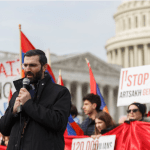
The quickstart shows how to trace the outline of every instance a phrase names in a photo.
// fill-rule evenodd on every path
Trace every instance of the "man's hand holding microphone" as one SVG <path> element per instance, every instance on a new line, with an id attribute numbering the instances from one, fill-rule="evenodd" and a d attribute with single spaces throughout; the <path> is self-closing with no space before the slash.
<path id="1" fill-rule="evenodd" d="M 30 86 L 30 80 L 28 78 L 24 78 L 23 81 L 23 88 L 20 89 L 18 96 L 16 99 L 15 104 L 14 102 L 13 112 L 14 114 L 18 113 L 22 111 L 22 105 L 24 105 L 26 101 L 27 101 L 32 98 L 31 97 L 31 96 L 29 92 Z"/>
<path id="2" fill-rule="evenodd" d="M 14 114 L 18 112 L 19 111 L 17 111 L 20 106 L 20 105 L 24 105 L 24 103 L 30 99 L 31 99 L 31 95 L 30 94 L 26 88 L 21 88 L 18 96 L 16 99 L 13 109 L 13 112 Z"/>

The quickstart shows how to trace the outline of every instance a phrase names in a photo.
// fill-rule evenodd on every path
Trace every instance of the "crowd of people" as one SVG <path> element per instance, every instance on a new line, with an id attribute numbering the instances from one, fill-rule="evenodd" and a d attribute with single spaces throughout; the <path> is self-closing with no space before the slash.
<path id="1" fill-rule="evenodd" d="M 24 62 L 23 66 L 26 80 L 22 79 L 14 81 L 14 85 L 16 89 L 11 99 L 4 115 L 0 120 L 0 131 L 3 135 L 2 136 L 1 144 L 7 146 L 7 150 L 25 150 L 29 149 L 40 150 L 49 150 L 50 147 L 53 150 L 60 150 L 64 149 L 64 132 L 65 132 L 70 114 L 76 123 L 79 124 L 85 135 L 91 136 L 93 138 L 99 138 L 102 134 L 106 133 L 120 125 L 115 123 L 111 117 L 111 115 L 99 109 L 101 105 L 101 100 L 99 96 L 94 94 L 87 94 L 83 99 L 83 107 L 84 113 L 88 116 L 81 124 L 77 116 L 78 114 L 77 108 L 71 104 L 71 96 L 69 91 L 66 87 L 53 83 L 49 74 L 46 72 L 47 68 L 47 59 L 44 52 L 37 49 L 28 51 L 24 55 Z M 148 121 L 148 117 L 145 117 L 146 113 L 146 105 L 138 103 L 133 103 L 128 106 L 127 116 L 122 119 L 120 123 L 134 121 Z M 30 88 L 25 88 L 27 86 Z"/>
<path id="2" fill-rule="evenodd" d="M 136 121 L 143 121 L 150 122 L 150 120 L 148 116 L 147 118 L 146 111 L 146 106 L 145 104 L 137 103 L 135 102 L 129 105 L 127 111 L 127 115 L 123 116 L 119 119 L 118 123 L 115 123 L 112 118 L 110 114 L 101 110 L 100 111 L 101 102 L 100 98 L 98 95 L 92 94 L 88 94 L 84 97 L 83 98 L 83 108 L 85 115 L 89 116 L 81 123 L 78 117 L 78 111 L 75 105 L 72 104 L 71 107 L 70 113 L 75 122 L 79 125 L 84 132 L 84 135 L 86 135 L 90 136 L 94 139 L 98 138 L 103 134 L 107 132 L 108 132 L 121 124 L 125 122 Z M 7 136 L 1 135 L 1 145 L 6 146 L 8 145 L 9 137 L 10 136 Z"/>
<path id="3" fill-rule="evenodd" d="M 127 115 L 123 116 L 120 119 L 119 117 L 118 123 L 115 123 L 112 118 L 110 114 L 101 110 L 100 111 L 101 102 L 100 98 L 98 95 L 92 94 L 88 94 L 84 97 L 83 98 L 83 108 L 85 115 L 89 116 L 80 124 L 80 126 L 84 132 L 84 135 L 87 135 L 92 137 L 93 139 L 98 138 L 103 134 L 115 128 L 121 124 L 125 122 L 136 121 L 141 121 L 150 122 L 150 118 L 148 116 L 147 118 L 146 109 L 146 105 L 144 104 L 139 103 L 135 102 L 129 105 L 127 111 Z M 77 114 L 76 117 L 77 119 Z M 73 107 L 75 107 L 74 105 Z M 77 112 L 77 109 L 76 110 Z"/>

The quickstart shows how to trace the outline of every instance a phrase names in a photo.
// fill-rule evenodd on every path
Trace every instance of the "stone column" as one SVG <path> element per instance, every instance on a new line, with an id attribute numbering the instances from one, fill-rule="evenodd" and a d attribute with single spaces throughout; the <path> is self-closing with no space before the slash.
<path id="1" fill-rule="evenodd" d="M 87 92 L 89 95 L 90 91 L 90 83 L 88 83 Z"/>
<path id="2" fill-rule="evenodd" d="M 142 25 L 142 14 L 139 14 L 138 17 L 138 27 L 140 27 L 141 29 Z"/>
<path id="3" fill-rule="evenodd" d="M 149 28 L 150 26 L 150 10 L 148 13 L 148 19 L 147 17 L 148 23 Z"/>
<path id="4" fill-rule="evenodd" d="M 138 60 L 137 56 L 138 57 L 137 45 L 134 45 L 134 49 L 133 47 L 134 51 L 134 67 L 138 65 L 137 60 Z"/>
<path id="5" fill-rule="evenodd" d="M 116 60 L 115 50 L 112 50 L 113 61 L 112 64 L 115 64 Z"/>
<path id="6" fill-rule="evenodd" d="M 130 67 L 133 67 L 134 65 L 133 50 L 134 49 L 130 49 Z"/>
<path id="7" fill-rule="evenodd" d="M 149 13 L 148 11 L 145 15 L 146 20 L 145 18 L 146 23 L 146 27 L 150 26 L 149 25 L 149 17 L 148 19 L 149 15 L 148 13 Z"/>
<path id="8" fill-rule="evenodd" d="M 129 66 L 129 51 L 128 47 L 125 47 L 125 68 L 128 68 Z"/>
<path id="9" fill-rule="evenodd" d="M 145 44 L 143 45 L 144 51 L 144 65 L 148 65 L 148 49 L 147 44 Z"/>
<path id="10" fill-rule="evenodd" d="M 140 47 L 138 47 L 138 66 L 144 65 L 142 63 L 142 54 L 143 56 L 142 52 L 142 48 Z"/>
<path id="11" fill-rule="evenodd" d="M 121 48 L 119 48 L 117 49 L 118 53 L 118 61 L 117 59 L 118 62 L 117 63 L 118 65 L 122 65 L 122 57 L 121 52 Z"/>
<path id="12" fill-rule="evenodd" d="M 119 24 L 118 20 L 114 21 L 117 23 L 114 24 L 116 24 L 115 28 L 116 27 L 115 29 L 117 35 L 119 31 L 118 26 L 118 22 Z"/>
<path id="13" fill-rule="evenodd" d="M 76 104 L 78 112 L 80 113 L 78 114 L 82 114 L 83 101 L 82 100 L 82 84 L 78 82 L 77 85 L 77 97 L 76 95 L 77 99 L 76 101 L 78 102 Z M 80 124 L 83 120 L 83 117 L 79 115 L 78 117 L 80 120 Z"/>
<path id="14" fill-rule="evenodd" d="M 67 89 L 71 92 L 71 82 L 70 81 L 66 81 L 66 85 L 65 85 Z"/>
<path id="15" fill-rule="evenodd" d="M 115 115 L 114 110 L 115 112 L 114 105 L 114 98 L 113 87 L 110 86 L 109 88 L 108 95 L 108 108 L 109 112 L 113 119 L 115 118 L 114 113 Z"/>

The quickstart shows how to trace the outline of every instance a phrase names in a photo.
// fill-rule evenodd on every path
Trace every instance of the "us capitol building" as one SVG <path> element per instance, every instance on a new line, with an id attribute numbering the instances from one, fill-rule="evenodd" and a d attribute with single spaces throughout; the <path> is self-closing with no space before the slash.
<path id="1" fill-rule="evenodd" d="M 107 54 L 107 62 L 110 64 L 116 64 L 121 66 L 125 68 L 139 66 L 146 65 L 150 65 L 150 13 L 150 1 L 148 0 L 140 0 L 138 1 L 132 0 L 128 1 L 124 1 L 117 9 L 117 11 L 113 16 L 115 21 L 116 27 L 116 35 L 108 40 L 107 40 L 105 48 L 106 48 Z M 122 114 L 126 112 L 127 107 L 122 107 Z M 148 104 L 147 105 L 149 111 L 150 109 L 150 105 Z"/>
<path id="2" fill-rule="evenodd" d="M 120 65 L 126 68 L 128 67 L 132 67 L 137 66 L 146 65 L 150 64 L 150 12 L 150 1 L 144 0 L 138 1 L 134 1 L 130 0 L 130 1 L 123 2 L 118 8 L 116 13 L 114 14 L 114 18 L 116 26 L 116 35 L 108 40 L 106 43 L 106 46 L 108 63 Z"/>

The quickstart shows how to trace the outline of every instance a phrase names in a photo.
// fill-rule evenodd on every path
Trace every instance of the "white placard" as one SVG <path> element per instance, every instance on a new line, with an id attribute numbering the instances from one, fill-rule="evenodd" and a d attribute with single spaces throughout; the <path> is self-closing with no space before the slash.
<path id="1" fill-rule="evenodd" d="M 130 104 L 134 102 L 145 103 L 150 103 L 150 65 L 145 65 L 147 66 L 144 66 L 128 68 L 121 69 L 120 80 L 118 96 L 118 99 L 117 106 L 125 106 Z"/>
<path id="2" fill-rule="evenodd" d="M 6 59 L 2 61 L 0 61 L 0 118 L 3 115 L 8 105 L 8 99 L 10 88 L 11 87 L 13 93 L 15 90 L 15 89 L 13 85 L 13 81 L 19 79 L 20 77 L 20 73 L 19 69 L 20 67 L 20 63 L 19 59 L 15 59 L 15 61 L 12 57 L 12 59 Z"/>
<path id="3" fill-rule="evenodd" d="M 98 139 L 95 139 L 95 140 L 92 138 L 85 138 L 73 139 L 72 142 L 72 146 L 71 150 L 114 150 L 116 135 L 109 135 L 107 136 L 102 136 Z"/>

